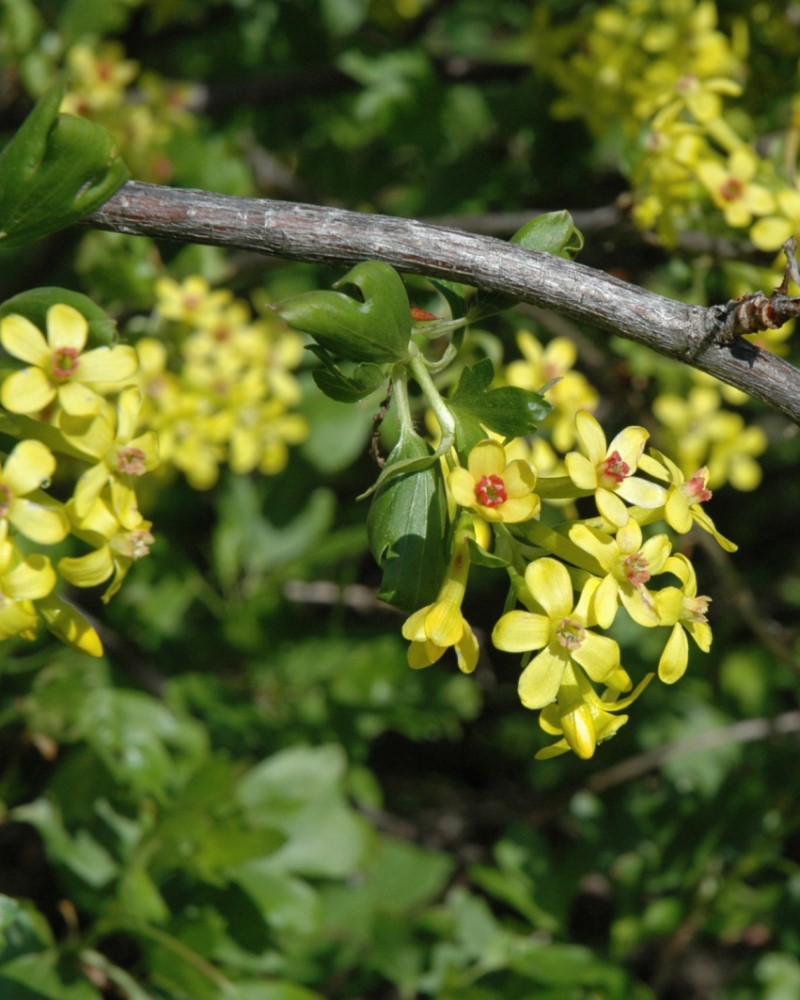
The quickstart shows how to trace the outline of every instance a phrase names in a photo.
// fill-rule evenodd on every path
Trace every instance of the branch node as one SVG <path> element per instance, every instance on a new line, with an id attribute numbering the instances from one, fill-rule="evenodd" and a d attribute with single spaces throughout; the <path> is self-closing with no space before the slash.
<path id="1" fill-rule="evenodd" d="M 785 242 L 783 247 L 787 260 L 784 276 L 780 286 L 768 296 L 760 291 L 731 300 L 724 304 L 711 307 L 707 312 L 705 320 L 705 334 L 698 345 L 695 356 L 711 344 L 723 345 L 730 344 L 742 336 L 768 329 L 777 329 L 800 314 L 800 298 L 787 295 L 790 280 L 800 286 L 800 268 L 796 255 L 799 241 L 793 236 Z"/>

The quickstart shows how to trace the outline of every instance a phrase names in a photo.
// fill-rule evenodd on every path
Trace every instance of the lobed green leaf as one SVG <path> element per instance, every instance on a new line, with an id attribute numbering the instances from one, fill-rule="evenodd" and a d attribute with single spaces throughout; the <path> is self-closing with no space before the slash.
<path id="1" fill-rule="evenodd" d="M 63 88 L 53 88 L 37 105 L 0 155 L 0 247 L 12 247 L 27 243 L 69 226 L 92 212 L 110 198 L 131 176 L 120 156 L 115 138 L 104 129 L 87 119 L 57 113 L 63 96 Z"/>

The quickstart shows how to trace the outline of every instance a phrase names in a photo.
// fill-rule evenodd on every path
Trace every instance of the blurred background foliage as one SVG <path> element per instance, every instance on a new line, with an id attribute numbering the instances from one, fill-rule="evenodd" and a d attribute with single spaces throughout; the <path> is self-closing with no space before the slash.
<path id="1" fill-rule="evenodd" d="M 798 438 L 782 419 L 719 388 L 659 358 L 539 312 L 521 309 L 485 324 L 484 346 L 513 360 L 519 329 L 578 344 L 578 368 L 599 393 L 597 412 L 610 431 L 636 421 L 672 450 L 701 437 L 701 460 L 717 467 L 713 519 L 741 548 L 731 557 L 692 539 L 716 639 L 709 656 L 695 658 L 677 690 L 651 685 L 633 723 L 587 764 L 572 756 L 535 764 L 542 735 L 516 699 L 517 662 L 487 649 L 474 678 L 462 677 L 447 658 L 430 672 L 409 671 L 398 616 L 373 598 L 378 575 L 366 551 L 364 508 L 353 500 L 376 476 L 368 448 L 378 402 L 350 409 L 321 397 L 301 370 L 307 437 L 270 476 L 220 471 L 198 491 L 182 472 L 155 482 L 142 505 L 159 540 L 109 607 L 83 592 L 80 606 L 100 628 L 108 655 L 98 661 L 52 644 L 4 643 L 0 658 L 0 995 L 7 1000 L 313 1000 L 319 998 L 630 1000 L 793 1000 L 800 992 L 800 773 L 797 768 L 798 643 L 790 627 L 800 605 Z M 638 182 L 624 103 L 610 110 L 572 56 L 589 53 L 603 12 L 645 25 L 642 51 L 661 51 L 646 31 L 694 16 L 730 40 L 745 96 L 732 118 L 765 155 L 792 143 L 799 43 L 797 4 L 738 1 L 719 5 L 672 0 L 601 3 L 555 0 L 1 0 L 0 5 L 0 115 L 6 140 L 52 82 L 67 79 L 72 107 L 114 131 L 136 179 L 438 219 L 506 236 L 535 212 L 568 207 L 586 234 L 585 261 L 680 299 L 708 303 L 769 285 L 780 270 L 690 190 L 671 249 L 633 225 L 628 212 Z M 330 284 L 338 275 L 314 266 L 76 229 L 0 255 L 1 298 L 44 283 L 88 293 L 134 337 L 152 333 L 156 281 L 198 275 L 263 309 L 293 293 Z M 487 629 L 503 608 L 496 578 L 479 572 L 468 620 Z M 619 633 L 628 669 L 641 677 L 661 648 Z M 698 427 L 724 414 L 716 441 Z"/>

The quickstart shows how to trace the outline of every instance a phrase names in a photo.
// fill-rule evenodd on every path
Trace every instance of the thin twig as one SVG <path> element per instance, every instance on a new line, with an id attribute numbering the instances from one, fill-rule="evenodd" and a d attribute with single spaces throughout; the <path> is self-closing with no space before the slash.
<path id="1" fill-rule="evenodd" d="M 652 750 L 626 759 L 591 776 L 586 783 L 586 787 L 593 792 L 598 793 L 640 777 L 662 766 L 668 760 L 706 752 L 734 744 L 760 741 L 774 736 L 800 733 L 800 711 L 790 711 L 772 718 L 759 718 L 742 720 L 725 727 L 699 733 L 691 738 L 662 745 Z"/>

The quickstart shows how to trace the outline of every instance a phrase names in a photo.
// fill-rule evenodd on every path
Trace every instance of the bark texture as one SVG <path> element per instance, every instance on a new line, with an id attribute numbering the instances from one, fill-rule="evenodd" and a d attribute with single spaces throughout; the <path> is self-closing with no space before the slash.
<path id="1" fill-rule="evenodd" d="M 83 223 L 91 227 L 182 242 L 194 242 L 250 250 L 280 258 L 324 264 L 339 268 L 369 259 L 385 261 L 402 271 L 453 280 L 552 310 L 645 345 L 663 355 L 693 366 L 743 390 L 800 425 L 800 371 L 779 357 L 740 339 L 719 343 L 720 307 L 704 308 L 677 302 L 581 264 L 489 237 L 411 220 L 283 201 L 239 198 L 199 191 L 130 182 Z"/>

